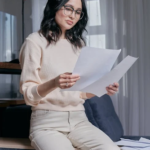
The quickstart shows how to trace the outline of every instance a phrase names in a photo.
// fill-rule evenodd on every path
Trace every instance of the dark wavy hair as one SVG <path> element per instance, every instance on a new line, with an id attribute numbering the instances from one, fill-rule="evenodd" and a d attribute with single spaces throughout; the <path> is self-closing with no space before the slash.
<path id="1" fill-rule="evenodd" d="M 56 43 L 59 39 L 62 33 L 61 29 L 55 21 L 55 15 L 58 10 L 65 4 L 70 0 L 48 0 L 48 1 L 44 10 L 44 15 L 41 24 L 40 28 L 39 33 L 43 33 L 41 34 L 46 38 L 49 43 L 49 44 L 54 43 Z M 87 33 L 86 27 L 88 20 L 87 8 L 86 7 L 85 0 L 81 0 L 82 4 L 82 10 L 84 14 L 83 18 L 77 22 L 75 26 L 68 30 L 66 30 L 65 37 L 68 41 L 76 47 L 81 48 L 83 47 L 82 40 L 84 43 L 85 46 L 86 44 L 86 43 L 82 35 L 84 31 L 84 29 Z M 50 35 L 50 30 L 53 33 L 51 34 Z"/>

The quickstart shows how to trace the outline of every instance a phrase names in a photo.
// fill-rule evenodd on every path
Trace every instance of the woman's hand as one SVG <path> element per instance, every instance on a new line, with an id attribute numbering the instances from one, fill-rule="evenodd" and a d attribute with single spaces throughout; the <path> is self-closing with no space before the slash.
<path id="1" fill-rule="evenodd" d="M 114 95 L 118 90 L 119 86 L 119 83 L 115 83 L 112 85 L 108 85 L 110 86 L 106 87 L 106 89 L 108 93 L 106 93 L 110 96 Z"/>
<path id="2" fill-rule="evenodd" d="M 76 81 L 80 79 L 80 76 L 78 75 L 72 75 L 72 73 L 71 73 L 65 72 L 67 73 L 61 74 L 55 78 L 55 86 L 60 88 L 63 89 L 69 88 L 73 86 L 76 82 Z"/>

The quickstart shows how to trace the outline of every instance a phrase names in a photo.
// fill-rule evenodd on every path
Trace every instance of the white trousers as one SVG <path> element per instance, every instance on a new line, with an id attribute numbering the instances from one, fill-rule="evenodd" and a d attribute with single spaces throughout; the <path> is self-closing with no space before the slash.
<path id="1" fill-rule="evenodd" d="M 86 116 L 85 111 L 64 111 L 66 112 L 43 110 L 34 110 L 31 115 L 30 126 L 30 133 L 29 137 L 31 141 L 31 145 L 37 150 L 73 150 L 76 148 L 80 150 L 120 150 L 120 148 L 116 146 L 112 140 L 103 132 L 99 129 L 91 124 L 88 120 Z"/>

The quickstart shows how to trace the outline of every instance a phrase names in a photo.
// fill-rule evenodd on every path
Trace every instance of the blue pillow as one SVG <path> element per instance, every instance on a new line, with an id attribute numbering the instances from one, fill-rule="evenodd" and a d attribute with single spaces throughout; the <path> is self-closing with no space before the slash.
<path id="1" fill-rule="evenodd" d="M 123 135 L 123 130 L 122 125 L 114 109 L 114 107 L 111 100 L 110 96 L 109 96 L 106 94 L 101 97 L 100 98 L 96 96 L 90 99 L 87 99 L 84 104 L 86 114 L 90 122 L 101 130 L 105 133 L 114 141 L 118 141 Z"/>

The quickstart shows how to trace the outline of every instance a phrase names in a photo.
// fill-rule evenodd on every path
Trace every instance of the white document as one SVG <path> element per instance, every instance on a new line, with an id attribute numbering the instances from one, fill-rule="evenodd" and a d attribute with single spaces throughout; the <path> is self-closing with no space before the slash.
<path id="1" fill-rule="evenodd" d="M 150 140 L 145 138 L 141 137 L 139 141 L 141 142 L 150 143 Z"/>
<path id="2" fill-rule="evenodd" d="M 80 91 L 92 93 L 99 97 L 107 93 L 106 88 L 109 84 L 113 84 L 114 82 L 118 82 L 121 78 L 133 64 L 133 63 L 138 59 L 130 56 L 128 56 L 119 64 L 111 71 L 110 71 L 114 64 L 117 58 L 121 51 L 122 50 L 116 50 L 104 49 L 88 47 L 84 47 L 81 51 L 80 55 L 78 59 L 72 74 L 79 74 L 80 76 L 80 80 L 78 80 L 71 88 L 63 89 L 59 90 L 62 91 Z"/>
<path id="3" fill-rule="evenodd" d="M 122 146 L 121 149 L 124 150 L 150 150 L 150 144 L 148 139 L 143 138 L 142 137 L 139 141 L 137 140 L 133 140 L 121 138 L 121 140 L 117 142 L 114 142 L 117 144 L 115 145 Z M 147 141 L 148 140 L 148 143 Z"/>
<path id="4" fill-rule="evenodd" d="M 135 147 L 130 147 L 125 146 L 121 147 L 121 150 L 150 150 L 150 147 L 141 148 Z"/>
<path id="5" fill-rule="evenodd" d="M 150 144 L 146 143 L 143 143 L 138 141 L 126 140 L 120 140 L 122 141 L 114 142 L 119 146 L 123 146 L 134 147 L 135 149 L 135 147 L 139 148 L 143 148 L 150 147 Z"/>
<path id="6" fill-rule="evenodd" d="M 142 150 L 140 148 L 130 147 L 123 146 L 122 148 L 121 146 L 121 150 Z"/>

